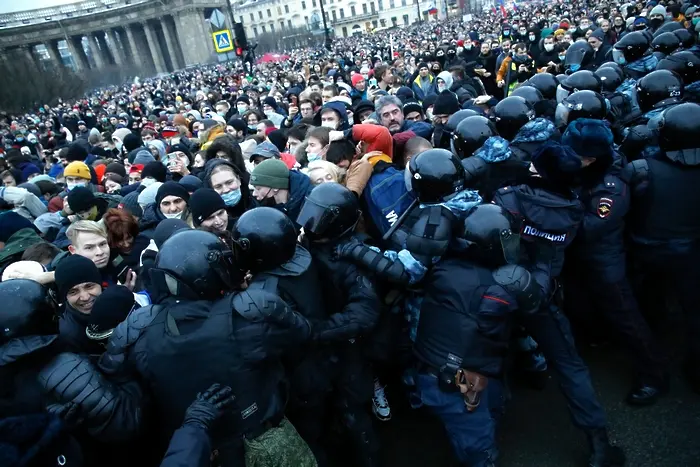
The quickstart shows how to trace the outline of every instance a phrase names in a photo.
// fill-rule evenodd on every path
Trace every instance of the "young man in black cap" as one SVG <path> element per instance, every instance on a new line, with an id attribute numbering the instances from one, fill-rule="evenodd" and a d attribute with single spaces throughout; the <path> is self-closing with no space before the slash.
<path id="1" fill-rule="evenodd" d="M 215 191 L 209 188 L 202 188 L 193 193 L 190 199 L 189 206 L 192 213 L 193 227 L 203 230 L 209 231 L 218 235 L 229 230 L 229 218 L 223 198 Z"/>
<path id="2" fill-rule="evenodd" d="M 65 303 L 65 311 L 59 322 L 59 337 L 71 351 L 78 353 L 89 353 L 94 350 L 94 346 L 85 333 L 95 301 L 102 293 L 102 277 L 96 265 L 89 259 L 79 255 L 72 255 L 60 261 L 55 272 L 55 280 L 59 294 L 59 299 Z"/>

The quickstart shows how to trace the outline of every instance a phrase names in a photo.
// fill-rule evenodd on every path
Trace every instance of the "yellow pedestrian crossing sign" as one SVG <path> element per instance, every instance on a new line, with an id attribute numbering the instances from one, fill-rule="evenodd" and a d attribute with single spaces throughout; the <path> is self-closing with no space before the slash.
<path id="1" fill-rule="evenodd" d="M 217 53 L 221 53 L 231 51 L 235 48 L 232 40 L 230 31 L 227 29 L 214 32 L 212 35 L 214 42 L 215 48 Z"/>

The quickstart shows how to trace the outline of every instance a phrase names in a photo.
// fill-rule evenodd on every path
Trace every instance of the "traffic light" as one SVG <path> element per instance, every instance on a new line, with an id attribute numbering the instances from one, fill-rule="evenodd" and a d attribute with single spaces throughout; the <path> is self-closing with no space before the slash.
<path id="1" fill-rule="evenodd" d="M 236 48 L 247 49 L 248 45 L 244 27 L 242 23 L 238 22 L 233 24 L 233 28 Z"/>
<path id="2" fill-rule="evenodd" d="M 243 49 L 240 47 L 236 47 L 235 50 L 235 52 L 238 57 L 242 57 L 243 55 Z"/>

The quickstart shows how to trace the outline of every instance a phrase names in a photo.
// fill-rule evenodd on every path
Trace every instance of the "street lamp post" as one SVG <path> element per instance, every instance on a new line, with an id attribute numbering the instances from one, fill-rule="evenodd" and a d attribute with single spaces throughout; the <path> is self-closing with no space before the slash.
<path id="1" fill-rule="evenodd" d="M 329 50 L 331 50 L 331 41 L 327 25 L 326 17 L 324 7 L 325 0 L 319 0 L 324 30 L 325 42 L 325 47 Z"/>

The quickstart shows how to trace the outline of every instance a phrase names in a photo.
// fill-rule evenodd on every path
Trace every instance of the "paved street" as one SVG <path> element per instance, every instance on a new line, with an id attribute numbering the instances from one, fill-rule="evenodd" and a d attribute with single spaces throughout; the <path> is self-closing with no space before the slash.
<path id="1" fill-rule="evenodd" d="M 623 402 L 631 376 L 630 365 L 623 352 L 608 348 L 587 348 L 582 352 L 590 367 L 595 386 L 607 411 L 613 441 L 625 448 L 629 467 L 700 467 L 700 396 L 690 392 L 680 377 L 680 344 L 672 331 L 663 341 L 670 343 L 673 357 L 671 393 L 651 408 L 636 409 L 628 406 Z M 554 379 L 550 378 L 547 388 L 540 392 L 516 386 L 502 427 L 501 440 L 501 467 L 570 467 L 586 466 L 587 444 L 584 435 L 570 423 L 565 402 Z M 456 466 L 441 426 L 425 413 L 396 407 L 394 418 L 389 422 L 380 426 L 386 466 L 393 467 L 447 467 Z M 682 332 L 682 326 L 677 326 L 678 333 Z"/>

